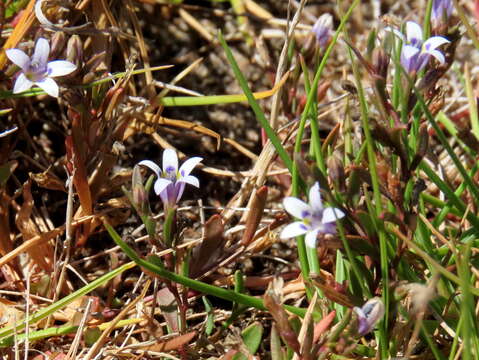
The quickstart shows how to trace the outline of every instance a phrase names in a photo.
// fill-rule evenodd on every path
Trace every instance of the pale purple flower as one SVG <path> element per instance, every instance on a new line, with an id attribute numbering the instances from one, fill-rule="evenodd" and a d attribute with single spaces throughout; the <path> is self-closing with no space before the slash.
<path id="1" fill-rule="evenodd" d="M 194 157 L 187 160 L 178 168 L 178 158 L 176 152 L 171 149 L 165 149 L 163 153 L 163 169 L 153 162 L 149 160 L 144 160 L 138 163 L 141 165 L 149 167 L 156 175 L 157 179 L 154 185 L 155 194 L 159 195 L 166 207 L 173 207 L 181 198 L 186 184 L 189 184 L 199 188 L 199 180 L 194 176 L 190 175 L 191 172 L 198 163 L 202 161 L 202 157 Z"/>
<path id="2" fill-rule="evenodd" d="M 30 57 L 21 50 L 17 49 L 7 49 L 6 54 L 9 59 L 21 69 L 14 86 L 13 93 L 19 93 L 27 90 L 36 85 L 45 91 L 49 96 L 58 97 L 59 91 L 59 87 L 52 78 L 66 75 L 71 73 L 76 70 L 76 65 L 68 61 L 62 60 L 48 61 L 50 50 L 49 42 L 43 38 L 39 38 L 36 43 L 33 55 Z"/>
<path id="3" fill-rule="evenodd" d="M 441 51 L 437 50 L 438 47 L 442 45 L 451 42 L 442 36 L 433 36 L 423 42 L 423 33 L 421 27 L 416 23 L 409 20 L 406 24 L 406 36 L 396 30 L 388 29 L 393 31 L 396 35 L 402 39 L 404 43 L 401 52 L 401 64 L 408 73 L 413 73 L 422 70 L 428 63 L 432 55 L 441 64 L 445 63 L 445 58 Z"/>
<path id="4" fill-rule="evenodd" d="M 319 17 L 313 26 L 312 31 L 315 35 L 320 48 L 325 48 L 328 44 L 331 38 L 333 33 L 332 29 L 333 19 L 330 13 L 325 13 Z"/>
<path id="5" fill-rule="evenodd" d="M 286 197 L 283 201 L 283 205 L 286 211 L 296 218 L 301 219 L 286 226 L 281 233 L 280 237 L 283 239 L 294 237 L 305 234 L 305 242 L 308 247 L 312 248 L 316 248 L 316 241 L 318 233 L 335 233 L 335 221 L 346 215 L 339 209 L 330 207 L 323 208 L 320 191 L 320 187 L 317 181 L 309 191 L 309 204 L 295 197 Z"/>
<path id="6" fill-rule="evenodd" d="M 364 304 L 361 308 L 357 307 L 352 308 L 357 315 L 358 319 L 358 332 L 361 336 L 373 330 L 377 322 L 381 320 L 384 315 L 385 310 L 384 305 L 381 299 L 376 297 L 371 299 Z"/>
<path id="7" fill-rule="evenodd" d="M 438 25 L 442 23 L 450 17 L 452 13 L 453 9 L 453 4 L 451 0 L 434 0 L 433 2 L 431 16 L 431 20 L 434 25 Z"/>

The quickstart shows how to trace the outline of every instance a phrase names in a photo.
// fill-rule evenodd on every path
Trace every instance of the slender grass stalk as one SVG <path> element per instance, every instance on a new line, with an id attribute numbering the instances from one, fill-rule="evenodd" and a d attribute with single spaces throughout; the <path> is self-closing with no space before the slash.
<path id="1" fill-rule="evenodd" d="M 261 299 L 232 291 L 195 280 L 189 278 L 166 270 L 161 264 L 161 260 L 157 257 L 151 257 L 149 261 L 142 259 L 125 243 L 110 224 L 104 223 L 104 225 L 111 237 L 115 242 L 134 263 L 147 270 L 173 282 L 178 283 L 197 291 L 226 300 L 262 310 L 267 310 Z M 296 315 L 303 317 L 306 313 L 306 309 L 299 308 L 294 306 L 284 305 L 285 309 Z"/>
<path id="2" fill-rule="evenodd" d="M 49 316 L 55 312 L 63 308 L 75 300 L 84 295 L 103 285 L 123 272 L 134 267 L 136 263 L 130 262 L 123 265 L 116 269 L 111 271 L 69 295 L 61 299 L 45 308 L 38 311 L 33 314 L 26 320 L 14 326 L 10 326 L 0 329 L 0 338 L 1 339 L 25 328 L 26 323 L 33 324 Z"/>

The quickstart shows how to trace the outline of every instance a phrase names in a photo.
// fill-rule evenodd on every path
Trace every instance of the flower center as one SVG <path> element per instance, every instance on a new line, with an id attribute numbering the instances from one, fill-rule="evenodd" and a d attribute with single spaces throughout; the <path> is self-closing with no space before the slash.
<path id="1" fill-rule="evenodd" d="M 165 170 L 163 175 L 164 175 L 165 178 L 174 182 L 175 181 L 177 180 L 177 173 L 176 169 L 172 166 L 168 166 Z"/>
<path id="2" fill-rule="evenodd" d="M 28 70 L 25 74 L 28 79 L 32 81 L 38 81 L 44 79 L 47 75 L 47 66 L 36 61 L 32 61 L 30 65 Z"/>

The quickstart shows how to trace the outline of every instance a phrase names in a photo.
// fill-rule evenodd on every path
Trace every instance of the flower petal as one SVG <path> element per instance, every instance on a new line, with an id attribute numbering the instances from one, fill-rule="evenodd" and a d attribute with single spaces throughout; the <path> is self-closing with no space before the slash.
<path id="1" fill-rule="evenodd" d="M 169 180 L 159 177 L 156 181 L 154 185 L 154 190 L 157 195 L 158 195 L 166 189 L 172 182 Z"/>
<path id="2" fill-rule="evenodd" d="M 55 60 L 57 61 L 52 61 L 47 64 L 47 68 L 48 76 L 53 77 L 63 76 L 71 73 L 77 69 L 76 65 L 68 61 L 62 60 Z"/>
<path id="3" fill-rule="evenodd" d="M 189 184 L 198 188 L 199 188 L 200 184 L 198 178 L 194 176 L 190 175 L 183 177 L 178 180 L 177 182 L 180 182 Z"/>
<path id="4" fill-rule="evenodd" d="M 441 36 L 433 36 L 424 42 L 423 47 L 427 52 L 433 50 L 442 45 L 450 42 L 449 40 Z"/>
<path id="5" fill-rule="evenodd" d="M 330 207 L 324 209 L 323 213 L 322 222 L 325 223 L 329 223 L 342 218 L 345 216 L 344 212 L 339 209 Z"/>
<path id="6" fill-rule="evenodd" d="M 311 206 L 297 198 L 293 197 L 286 197 L 283 201 L 283 206 L 288 213 L 297 218 L 303 219 L 306 217 L 310 217 L 312 214 L 313 208 L 312 210 Z"/>
<path id="7" fill-rule="evenodd" d="M 55 81 L 52 79 L 47 77 L 43 79 L 34 83 L 42 89 L 49 95 L 53 97 L 58 97 L 59 93 L 59 88 Z"/>
<path id="8" fill-rule="evenodd" d="M 9 59 L 11 61 L 16 65 L 20 67 L 23 71 L 27 71 L 30 64 L 30 57 L 21 50 L 17 49 L 7 49 L 6 51 L 6 55 Z"/>
<path id="9" fill-rule="evenodd" d="M 27 79 L 24 73 L 20 73 L 15 82 L 13 92 L 15 94 L 20 93 L 27 90 L 31 88 L 34 84 L 33 82 Z"/>
<path id="10" fill-rule="evenodd" d="M 32 58 L 32 63 L 37 63 L 39 68 L 48 66 L 47 65 L 47 63 L 50 51 L 50 47 L 48 41 L 44 38 L 39 38 L 36 43 L 35 49 Z"/>
<path id="11" fill-rule="evenodd" d="M 157 176 L 158 177 L 160 177 L 161 172 L 161 168 L 156 164 L 152 161 L 148 160 L 143 160 L 138 163 L 138 165 L 141 165 L 146 166 L 152 170 Z"/>
<path id="12" fill-rule="evenodd" d="M 283 239 L 292 238 L 306 233 L 309 231 L 309 227 L 302 222 L 297 221 L 299 222 L 294 222 L 286 226 L 282 231 L 279 238 Z"/>
<path id="13" fill-rule="evenodd" d="M 439 63 L 444 64 L 445 62 L 445 58 L 443 54 L 438 50 L 430 50 L 432 51 L 428 51 L 427 53 L 435 57 Z"/>
<path id="14" fill-rule="evenodd" d="M 309 198 L 309 204 L 314 210 L 318 211 L 322 210 L 322 203 L 320 191 L 320 187 L 319 182 L 316 182 L 311 188 L 309 191 L 309 195 L 308 200 Z"/>
<path id="15" fill-rule="evenodd" d="M 179 169 L 180 177 L 187 177 L 191 172 L 197 164 L 203 160 L 203 158 L 199 157 L 194 157 L 187 160 L 181 165 Z"/>
<path id="16" fill-rule="evenodd" d="M 415 70 L 416 70 L 417 56 L 418 55 L 420 51 L 416 47 L 409 45 L 405 45 L 402 47 L 401 54 L 401 59 L 400 59 L 402 67 L 409 73 L 410 73 Z"/>
<path id="17" fill-rule="evenodd" d="M 407 41 L 413 43 L 417 42 L 422 43 L 423 39 L 423 35 L 421 27 L 416 23 L 412 21 L 408 21 L 406 24 L 406 33 Z"/>
<path id="18" fill-rule="evenodd" d="M 163 153 L 163 162 L 162 164 L 163 168 L 163 172 L 167 174 L 175 174 L 175 178 L 176 177 L 176 173 L 178 170 L 178 159 L 176 151 L 172 149 L 165 149 Z"/>
<path id="19" fill-rule="evenodd" d="M 316 229 L 311 231 L 310 231 L 306 234 L 305 239 L 305 245 L 310 248 L 316 248 L 317 234 L 318 236 L 319 230 L 320 229 Z"/>

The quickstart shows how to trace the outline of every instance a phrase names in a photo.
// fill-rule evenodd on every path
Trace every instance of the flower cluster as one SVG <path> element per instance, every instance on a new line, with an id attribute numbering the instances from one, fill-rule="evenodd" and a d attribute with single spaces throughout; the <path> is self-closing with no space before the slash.
<path id="1" fill-rule="evenodd" d="M 286 197 L 283 201 L 283 205 L 286 211 L 296 218 L 301 219 L 301 221 L 297 221 L 290 224 L 284 228 L 280 236 L 282 239 L 294 237 L 305 234 L 305 242 L 308 247 L 312 248 L 316 248 L 316 241 L 318 233 L 335 233 L 335 221 L 341 218 L 345 215 L 340 209 L 329 207 L 323 208 L 320 191 L 320 187 L 317 181 L 309 191 L 309 204 L 295 197 Z"/>
<path id="2" fill-rule="evenodd" d="M 159 195 L 165 207 L 170 208 L 174 207 L 176 203 L 180 200 L 184 191 L 186 183 L 199 188 L 199 180 L 194 176 L 190 175 L 191 172 L 198 163 L 202 161 L 202 157 L 194 157 L 187 160 L 178 168 L 178 158 L 176 152 L 171 149 L 165 149 L 163 153 L 163 169 L 153 162 L 149 160 L 144 160 L 138 163 L 149 168 L 156 174 L 157 179 L 154 185 L 155 194 Z"/>
<path id="3" fill-rule="evenodd" d="M 401 64 L 408 73 L 411 74 L 416 73 L 424 68 L 430 60 L 431 56 L 435 58 L 441 64 L 445 63 L 445 58 L 441 51 L 437 50 L 437 48 L 444 44 L 451 42 L 442 36 L 433 36 L 423 42 L 423 33 L 421 27 L 416 23 L 409 20 L 406 24 L 406 35 L 405 35 L 398 31 L 393 29 L 394 34 L 401 38 L 404 43 L 401 52 Z"/>
<path id="4" fill-rule="evenodd" d="M 6 49 L 6 56 L 16 65 L 20 67 L 21 71 L 15 82 L 13 93 L 19 93 L 30 89 L 33 85 L 37 85 L 49 95 L 57 98 L 59 94 L 59 87 L 52 78 L 66 75 L 71 73 L 76 70 L 76 65 L 68 61 L 62 60 L 57 60 L 48 62 L 50 51 L 50 47 L 48 41 L 43 38 L 39 38 L 36 43 L 33 55 L 30 57 L 21 50 L 17 49 Z"/>

